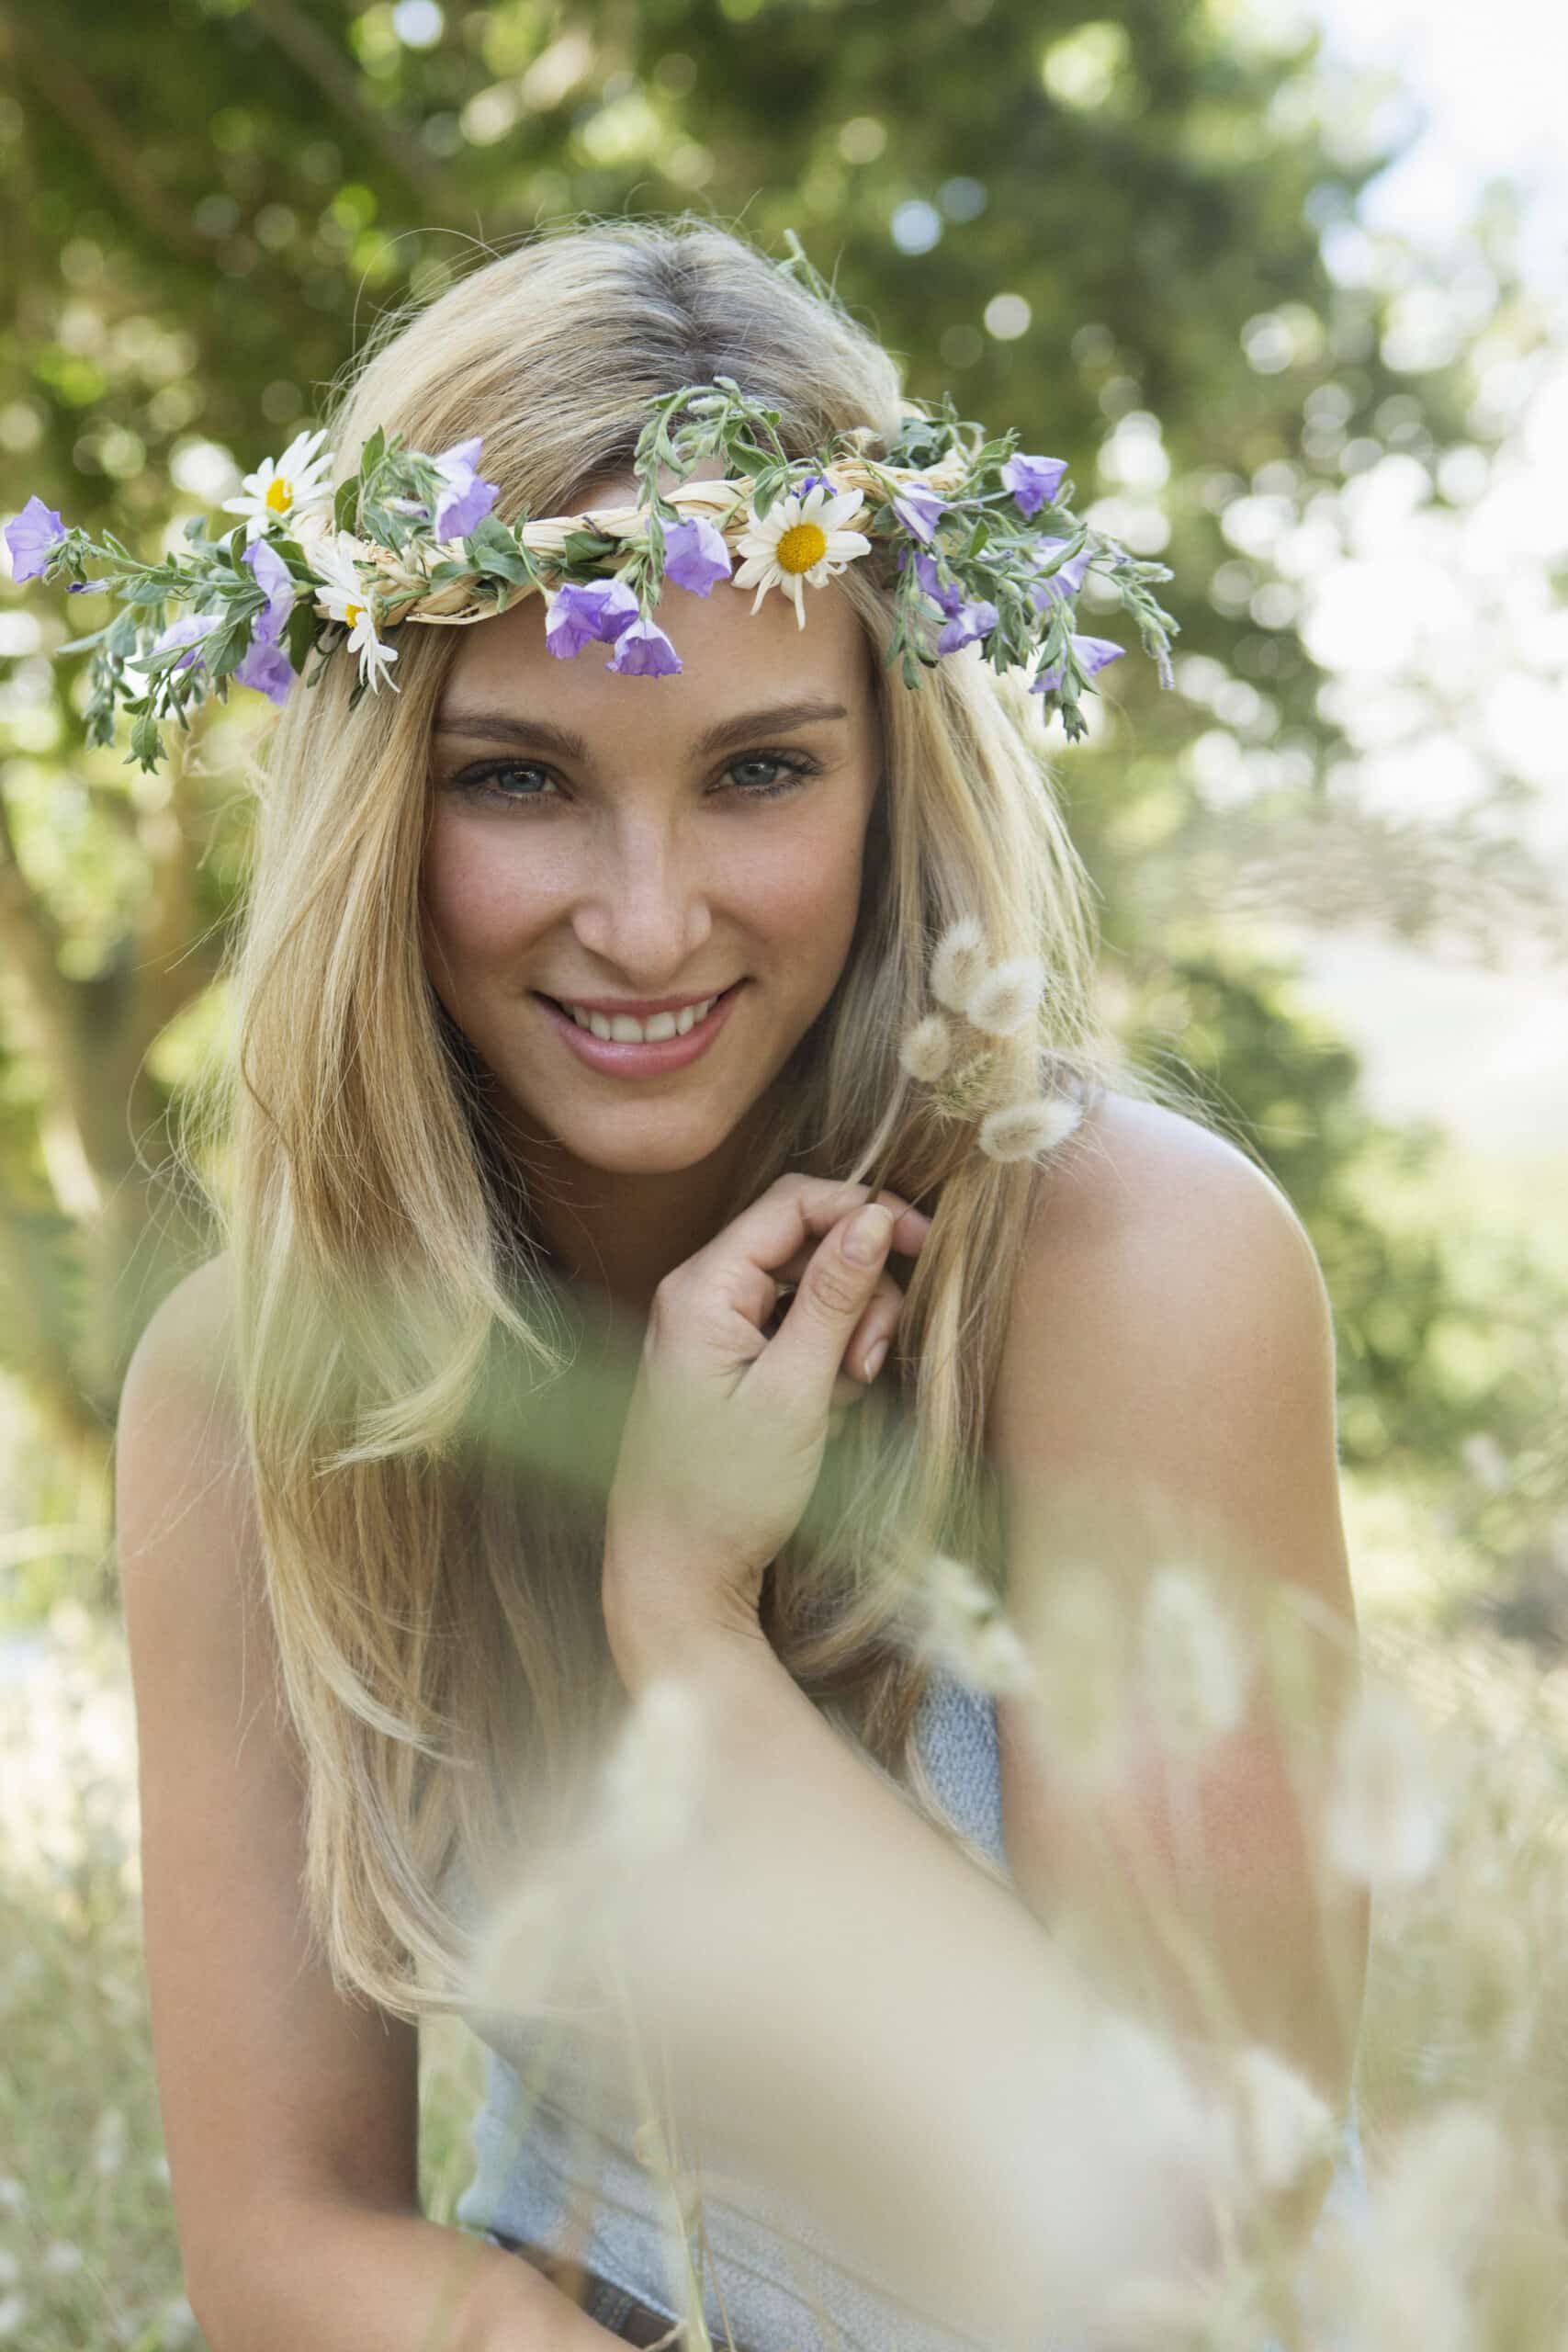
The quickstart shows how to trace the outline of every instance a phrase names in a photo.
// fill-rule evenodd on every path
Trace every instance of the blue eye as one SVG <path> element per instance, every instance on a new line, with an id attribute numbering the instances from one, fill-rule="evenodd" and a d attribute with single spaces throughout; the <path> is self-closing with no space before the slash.
<path id="1" fill-rule="evenodd" d="M 453 788 L 468 796 L 493 798 L 515 803 L 541 801 L 559 796 L 540 789 L 516 790 L 504 786 L 500 779 L 528 775 L 552 782 L 551 772 L 536 762 L 495 762 L 465 771 L 454 779 Z M 761 799 L 784 796 L 797 788 L 819 771 L 819 763 L 799 753 L 769 752 L 749 754 L 732 763 L 726 775 L 732 775 L 742 769 L 769 769 L 784 772 L 770 780 L 737 784 L 728 787 L 746 798 Z"/>
<path id="2" fill-rule="evenodd" d="M 752 797 L 770 797 L 791 791 L 818 771 L 818 763 L 799 755 L 769 753 L 747 755 L 733 763 L 729 774 L 745 767 L 766 767 L 784 771 L 784 780 L 766 784 L 738 786 L 739 790 Z"/>
<path id="3" fill-rule="evenodd" d="M 546 771 L 530 763 L 498 763 L 466 771 L 455 780 L 456 787 L 466 794 L 476 794 L 509 799 L 532 799 L 544 797 L 536 792 L 525 793 L 501 790 L 498 778 L 530 774 L 542 776 Z"/>

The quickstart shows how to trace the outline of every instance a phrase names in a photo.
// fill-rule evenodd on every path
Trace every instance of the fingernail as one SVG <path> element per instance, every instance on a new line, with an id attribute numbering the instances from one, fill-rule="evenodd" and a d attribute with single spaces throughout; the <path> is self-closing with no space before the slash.
<path id="1" fill-rule="evenodd" d="M 863 1265 L 873 1264 L 886 1252 L 895 1220 L 892 1212 L 883 1204 L 868 1204 L 859 1211 L 850 1224 L 844 1240 L 845 1254 L 854 1262 Z"/>
<path id="2" fill-rule="evenodd" d="M 876 1343 L 865 1358 L 865 1377 L 868 1382 L 875 1378 L 886 1356 L 888 1344 L 885 1340 Z"/>

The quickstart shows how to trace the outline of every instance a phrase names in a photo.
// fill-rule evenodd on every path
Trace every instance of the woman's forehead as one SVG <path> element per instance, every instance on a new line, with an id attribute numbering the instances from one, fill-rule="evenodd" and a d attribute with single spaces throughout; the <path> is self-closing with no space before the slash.
<path id="1" fill-rule="evenodd" d="M 854 609 L 831 581 L 805 592 L 807 621 L 801 628 L 792 601 L 773 592 L 752 613 L 753 592 L 720 581 L 705 597 L 667 585 L 657 616 L 683 665 L 681 673 L 654 678 L 610 671 L 611 643 L 590 642 L 569 660 L 552 654 L 546 642 L 546 606 L 542 594 L 529 594 L 502 615 L 465 628 L 442 695 L 441 721 L 483 710 L 547 721 L 604 742 L 669 729 L 694 737 L 727 713 L 757 706 L 815 702 L 842 705 L 852 720 L 870 718 L 874 702 L 865 635 Z"/>

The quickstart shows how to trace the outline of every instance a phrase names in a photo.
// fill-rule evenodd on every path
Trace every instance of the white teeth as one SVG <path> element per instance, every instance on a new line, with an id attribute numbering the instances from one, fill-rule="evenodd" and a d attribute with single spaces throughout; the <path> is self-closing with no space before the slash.
<path id="1" fill-rule="evenodd" d="M 564 1008 L 577 1024 L 607 1042 L 657 1042 L 679 1035 L 683 1035 L 710 1011 L 718 999 L 715 995 L 676 1013 L 662 1012 L 645 1021 L 621 1014 L 610 1016 L 568 1004 Z"/>

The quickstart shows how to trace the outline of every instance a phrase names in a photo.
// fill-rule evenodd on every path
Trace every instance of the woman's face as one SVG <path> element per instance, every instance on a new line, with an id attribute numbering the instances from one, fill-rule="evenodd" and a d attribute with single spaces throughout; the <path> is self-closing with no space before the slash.
<path id="1" fill-rule="evenodd" d="M 498 1082 L 514 1134 L 550 1139 L 586 1168 L 629 1174 L 688 1170 L 715 1152 L 764 1093 L 830 995 L 850 951 L 881 752 L 869 649 L 852 608 L 831 582 L 805 590 L 807 626 L 777 590 L 750 615 L 751 592 L 720 582 L 706 598 L 668 586 L 657 615 L 685 666 L 680 674 L 655 678 L 610 673 L 608 643 L 561 661 L 546 650 L 544 598 L 536 594 L 462 635 L 432 738 L 433 814 L 422 882 L 425 966 L 441 1001 Z M 699 1028 L 709 1039 L 694 1059 L 602 1046 L 545 1002 L 637 1007 L 651 1000 L 695 1001 L 732 991 Z M 614 486 L 585 503 L 635 498 L 635 486 Z"/>

